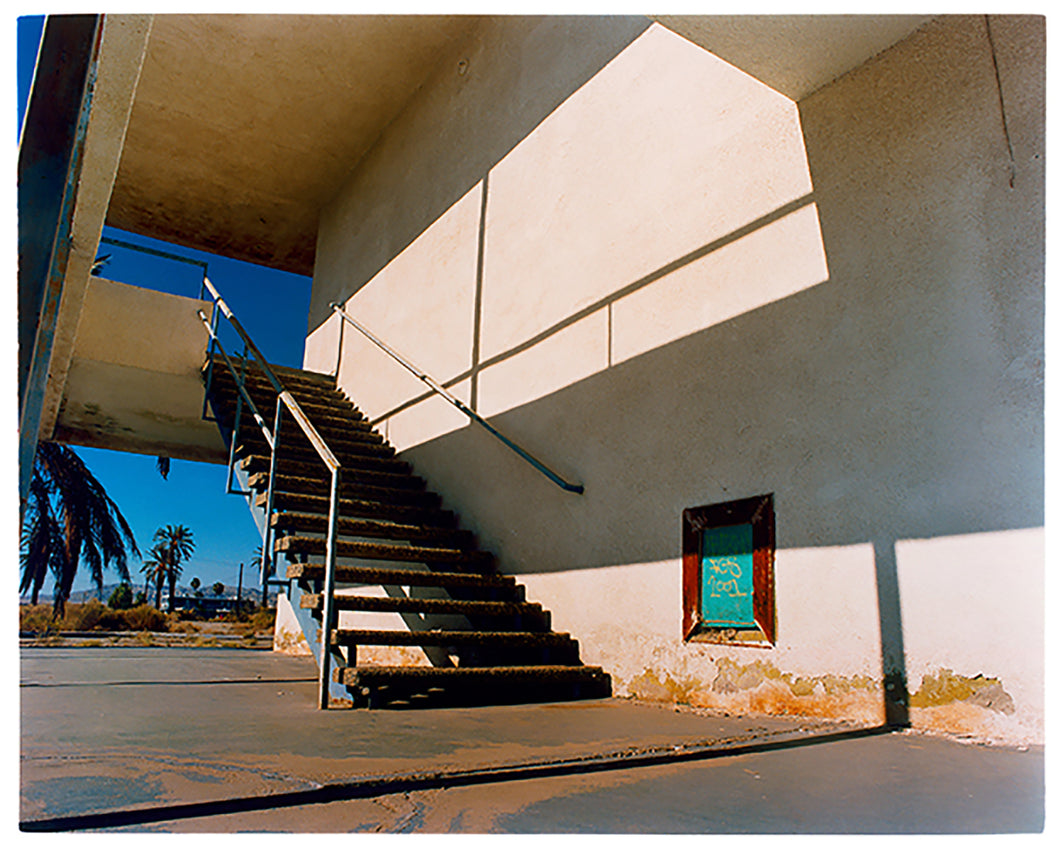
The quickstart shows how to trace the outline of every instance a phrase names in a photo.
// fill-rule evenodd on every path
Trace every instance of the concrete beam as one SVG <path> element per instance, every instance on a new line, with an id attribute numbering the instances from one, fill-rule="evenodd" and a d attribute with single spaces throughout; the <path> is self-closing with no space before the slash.
<path id="1" fill-rule="evenodd" d="M 199 376 L 209 339 L 196 312 L 210 316 L 213 304 L 92 277 L 85 292 L 76 343 L 70 358 L 62 404 L 55 427 L 54 438 L 65 443 L 191 460 L 221 463 L 227 461 L 227 452 L 216 423 L 202 420 L 203 387 Z"/>
<path id="2" fill-rule="evenodd" d="M 105 16 L 91 108 L 84 140 L 82 173 L 78 183 L 70 235 L 70 251 L 55 328 L 55 334 L 41 414 L 40 434 L 42 439 L 52 438 L 69 370 L 91 268 L 97 253 L 107 209 L 116 176 L 151 25 L 151 15 Z M 134 324 L 121 328 L 112 327 L 112 331 L 138 332 Z"/>

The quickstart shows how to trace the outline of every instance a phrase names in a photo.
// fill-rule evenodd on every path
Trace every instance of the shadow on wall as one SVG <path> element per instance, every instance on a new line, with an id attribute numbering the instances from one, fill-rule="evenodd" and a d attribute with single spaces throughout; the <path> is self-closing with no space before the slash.
<path id="1" fill-rule="evenodd" d="M 778 536 L 784 546 L 816 546 L 1037 526 L 1043 523 L 1042 403 L 1043 287 L 1041 172 L 1027 174 L 1025 186 L 1010 192 L 993 152 L 943 123 L 905 130 L 905 149 L 882 134 L 895 126 L 898 103 L 878 103 L 871 109 L 849 107 L 862 93 L 856 82 L 834 85 L 802 106 L 802 121 L 830 280 L 625 361 L 550 395 L 492 418 L 506 433 L 581 476 L 588 486 L 584 498 L 565 497 L 477 429 L 464 429 L 408 450 L 459 500 L 477 490 L 460 486 L 461 478 L 484 482 L 475 470 L 497 468 L 497 483 L 475 498 L 482 531 L 513 570 L 548 571 L 677 557 L 680 541 L 672 530 L 684 506 L 767 491 L 778 491 Z M 946 76 L 933 83 L 934 63 L 925 63 L 920 78 L 903 81 L 922 95 L 905 109 L 925 112 L 951 96 Z M 497 527 L 492 515 L 524 515 L 519 527 Z M 980 208 L 970 208 L 954 191 L 978 192 Z M 926 152 L 971 172 L 955 175 Z M 987 123 L 997 115 L 972 114 L 963 122 Z"/>
<path id="2" fill-rule="evenodd" d="M 564 495 L 476 427 L 464 428 L 407 450 L 406 454 L 457 507 L 509 572 L 544 573 L 680 557 L 679 520 L 683 508 L 770 492 L 775 492 L 779 548 L 874 544 L 885 679 L 904 688 L 904 648 L 895 541 L 1043 526 L 1043 185 L 1037 129 L 1032 119 L 1013 141 L 1019 164 L 1013 184 L 999 117 L 991 54 L 981 18 L 963 19 L 915 63 L 899 63 L 882 81 L 868 77 L 875 99 L 866 98 L 862 68 L 799 105 L 829 273 L 827 281 L 632 358 L 492 419 L 506 434 L 586 483 L 584 497 Z M 905 691 L 890 692 L 887 720 L 902 725 L 907 719 Z M 1006 69 L 1004 53 L 996 56 L 1001 80 Z M 913 39 L 933 39 L 931 26 Z"/>

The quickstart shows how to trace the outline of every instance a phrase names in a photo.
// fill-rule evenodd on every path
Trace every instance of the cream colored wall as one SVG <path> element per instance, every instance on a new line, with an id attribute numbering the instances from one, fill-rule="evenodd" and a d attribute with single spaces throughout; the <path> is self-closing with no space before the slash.
<path id="1" fill-rule="evenodd" d="M 883 669 L 905 664 L 915 724 L 1010 740 L 1040 740 L 1042 723 L 1042 177 L 1043 29 L 1040 18 L 990 18 L 1015 164 L 1013 183 L 984 17 L 943 18 L 798 105 L 660 26 L 619 20 L 491 19 L 453 56 L 365 157 L 321 220 L 306 366 L 332 370 L 339 333 L 326 308 L 335 300 L 559 472 L 586 485 L 582 497 L 560 491 L 344 329 L 339 382 L 491 549 L 581 642 L 583 657 L 614 672 L 617 692 L 736 709 L 880 719 Z M 684 644 L 680 635 L 680 516 L 683 508 L 769 492 L 776 494 L 778 644 L 768 649 Z"/>

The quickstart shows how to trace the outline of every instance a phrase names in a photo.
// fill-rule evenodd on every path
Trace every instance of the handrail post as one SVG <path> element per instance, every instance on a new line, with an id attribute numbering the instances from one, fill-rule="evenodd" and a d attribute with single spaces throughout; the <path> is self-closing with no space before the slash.
<path id="1" fill-rule="evenodd" d="M 280 429 L 283 405 L 278 396 L 277 401 L 274 421 L 272 450 L 270 457 L 269 475 L 267 489 L 263 535 L 262 556 L 262 609 L 268 609 L 268 579 L 269 565 L 272 559 L 272 553 L 269 548 L 272 534 L 271 521 L 272 517 L 277 461 L 277 454 L 280 443 Z"/>
<path id="2" fill-rule="evenodd" d="M 220 352 L 235 381 L 240 404 L 245 404 L 264 436 L 271 450 L 266 498 L 261 562 L 262 600 L 264 608 L 268 605 L 269 568 L 273 557 L 272 551 L 274 496 L 283 407 L 287 406 L 288 411 L 332 475 L 325 559 L 325 599 L 322 614 L 320 672 L 320 709 L 327 709 L 330 701 L 331 635 L 335 621 L 334 599 L 341 464 L 290 392 L 284 386 L 209 279 L 204 274 L 203 287 L 210 293 L 215 305 L 212 322 L 199 310 L 198 315 L 211 339 L 211 369 L 213 346 Z M 245 369 L 250 362 L 248 353 L 252 355 L 277 394 L 274 425 L 271 433 L 245 386 Z M 238 370 L 225 350 L 216 330 L 220 313 L 224 315 L 244 343 L 243 359 Z M 230 475 L 234 463 L 230 458 Z M 234 458 L 234 446 L 229 456 Z"/>
<path id="3" fill-rule="evenodd" d="M 325 553 L 324 602 L 322 613 L 321 640 L 320 646 L 321 658 L 319 669 L 319 708 L 328 710 L 329 702 L 331 655 L 331 637 L 334 626 L 334 602 L 336 559 L 336 544 L 338 517 L 338 503 L 341 469 L 338 465 L 332 468 L 328 524 Z"/>
<path id="4" fill-rule="evenodd" d="M 219 346 L 217 331 L 219 316 L 215 303 L 208 328 L 210 340 L 207 351 L 207 368 L 202 413 L 203 420 L 209 420 L 207 414 L 209 395 L 212 383 L 215 347 Z M 200 317 L 204 317 L 199 310 Z"/>
<path id="5" fill-rule="evenodd" d="M 233 494 L 232 483 L 235 461 L 235 452 L 240 429 L 243 400 L 242 393 L 245 386 L 245 351 L 244 354 L 244 361 L 240 363 L 239 375 L 234 375 L 237 379 L 236 407 L 230 439 L 228 468 L 225 487 L 226 493 Z"/>

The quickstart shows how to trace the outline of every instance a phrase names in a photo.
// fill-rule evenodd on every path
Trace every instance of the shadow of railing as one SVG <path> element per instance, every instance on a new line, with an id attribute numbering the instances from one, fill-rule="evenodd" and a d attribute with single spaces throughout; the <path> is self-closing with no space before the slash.
<path id="1" fill-rule="evenodd" d="M 541 778 L 602 773 L 795 749 L 890 734 L 893 727 L 877 726 L 816 735 L 732 744 L 720 743 L 621 751 L 570 759 L 523 763 L 495 767 L 366 777 L 332 783 L 310 789 L 247 797 L 25 821 L 19 823 L 22 832 L 61 832 L 123 827 L 222 815 L 279 809 L 314 804 L 373 798 L 400 793 L 504 783 Z"/>

